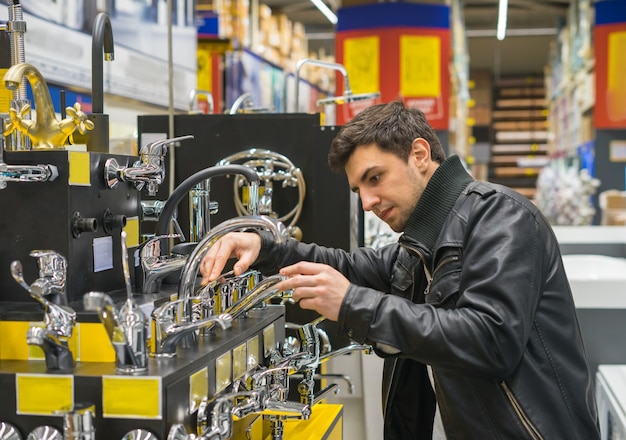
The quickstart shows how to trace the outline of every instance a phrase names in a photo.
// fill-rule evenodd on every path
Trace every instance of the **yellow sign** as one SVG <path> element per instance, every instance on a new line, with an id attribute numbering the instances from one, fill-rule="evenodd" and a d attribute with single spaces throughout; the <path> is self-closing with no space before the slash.
<path id="1" fill-rule="evenodd" d="M 439 37 L 433 36 L 410 36 L 406 35 L 400 37 L 400 92 L 403 97 L 439 97 L 441 93 L 441 42 Z"/>
<path id="2" fill-rule="evenodd" d="M 263 339 L 264 357 L 268 357 L 272 351 L 275 347 L 276 340 L 275 339 L 275 333 L 274 324 L 267 326 L 263 331 Z"/>
<path id="3" fill-rule="evenodd" d="M 113 376 L 102 376 L 102 403 L 103 417 L 108 418 L 131 418 L 162 419 L 162 414 L 161 377 L 135 377 Z"/>
<path id="4" fill-rule="evenodd" d="M 59 413 L 68 412 L 74 407 L 73 394 L 73 375 L 25 374 L 16 374 L 16 381 L 17 409 L 17 414 L 40 415 L 59 415 Z"/>
<path id="5" fill-rule="evenodd" d="M 247 341 L 247 371 L 250 371 L 256 367 L 259 363 L 259 339 L 258 335 L 253 337 Z"/>
<path id="6" fill-rule="evenodd" d="M 221 391 L 225 388 L 231 383 L 232 363 L 232 357 L 230 351 L 217 358 L 216 363 L 216 369 L 215 392 L 217 393 Z"/>
<path id="7" fill-rule="evenodd" d="M 88 152 L 73 151 L 69 151 L 69 176 L 68 180 L 70 185 L 85 186 L 90 186 L 90 157 Z"/>
<path id="8" fill-rule="evenodd" d="M 233 364 L 232 368 L 233 372 L 233 380 L 236 380 L 243 376 L 246 372 L 246 358 L 247 352 L 246 342 L 233 349 Z"/>
<path id="9" fill-rule="evenodd" d="M 140 223 L 138 217 L 128 217 L 124 230 L 127 234 L 126 240 L 126 244 L 128 248 L 137 247 L 139 244 L 139 227 Z"/>
<path id="10" fill-rule="evenodd" d="M 197 410 L 203 398 L 205 398 L 208 394 L 208 367 L 205 367 L 189 376 L 190 393 L 189 402 L 189 413 L 192 413 Z"/>
<path id="11" fill-rule="evenodd" d="M 367 36 L 369 37 L 351 38 L 344 39 L 344 65 L 349 77 L 351 91 L 355 94 L 375 92 L 380 91 L 380 75 L 379 71 L 380 45 L 380 41 L 378 36 Z"/>

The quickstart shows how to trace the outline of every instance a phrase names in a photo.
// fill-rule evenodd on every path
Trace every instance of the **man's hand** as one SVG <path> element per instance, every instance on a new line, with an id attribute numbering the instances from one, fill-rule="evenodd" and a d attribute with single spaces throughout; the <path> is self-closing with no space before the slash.
<path id="1" fill-rule="evenodd" d="M 276 289 L 285 291 L 293 288 L 293 299 L 298 302 L 301 308 L 313 310 L 333 321 L 338 321 L 340 308 L 350 283 L 340 272 L 327 265 L 308 262 L 300 262 L 294 265 L 281 268 L 280 274 L 289 278 L 277 284 Z"/>
<path id="2" fill-rule="evenodd" d="M 248 269 L 256 260 L 260 252 L 261 244 L 261 239 L 259 235 L 253 232 L 248 233 L 244 232 L 233 232 L 225 235 L 212 245 L 201 262 L 199 270 L 202 275 L 202 285 L 205 285 L 217 279 L 221 274 L 229 258 L 236 258 L 237 260 L 233 268 L 235 275 L 239 275 Z"/>

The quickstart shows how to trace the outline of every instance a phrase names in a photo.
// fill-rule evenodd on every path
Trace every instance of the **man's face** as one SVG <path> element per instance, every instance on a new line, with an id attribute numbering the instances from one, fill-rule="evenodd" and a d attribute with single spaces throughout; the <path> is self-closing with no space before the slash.
<path id="1" fill-rule="evenodd" d="M 346 164 L 345 169 L 350 187 L 360 198 L 365 211 L 371 211 L 390 226 L 396 232 L 402 232 L 422 193 L 427 183 L 426 173 L 421 171 L 424 167 L 420 168 L 420 155 L 412 152 L 407 162 L 392 153 L 381 150 L 376 144 L 370 144 L 357 147 Z"/>

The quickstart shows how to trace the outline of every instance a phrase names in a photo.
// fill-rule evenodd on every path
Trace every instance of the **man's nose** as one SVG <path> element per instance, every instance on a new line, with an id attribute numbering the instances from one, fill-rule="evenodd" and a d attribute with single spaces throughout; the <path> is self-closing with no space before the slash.
<path id="1" fill-rule="evenodd" d="M 360 191 L 359 195 L 360 195 L 362 206 L 365 211 L 372 211 L 376 206 L 379 202 L 379 199 L 375 195 L 365 191 Z"/>

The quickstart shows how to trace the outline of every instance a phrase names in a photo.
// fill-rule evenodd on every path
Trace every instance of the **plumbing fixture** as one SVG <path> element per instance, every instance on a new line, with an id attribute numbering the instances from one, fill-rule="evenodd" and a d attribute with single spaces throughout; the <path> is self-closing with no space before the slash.
<path id="1" fill-rule="evenodd" d="M 188 113 L 194 113 L 194 106 L 197 102 L 196 98 L 199 96 L 206 96 L 209 108 L 208 109 L 208 114 L 214 114 L 214 101 L 213 96 L 211 92 L 206 90 L 192 89 L 189 94 Z"/>
<path id="2" fill-rule="evenodd" d="M 32 283 L 31 288 L 41 296 L 56 304 L 63 305 L 67 305 L 66 283 L 67 279 L 67 261 L 65 257 L 55 251 L 49 250 L 32 250 L 29 255 L 37 259 L 39 271 L 39 278 Z"/>
<path id="3" fill-rule="evenodd" d="M 251 93 L 245 92 L 236 99 L 233 103 L 229 111 L 229 114 L 234 115 L 238 113 L 266 113 L 272 111 L 272 108 L 262 107 L 256 107 L 255 108 Z"/>
<path id="4" fill-rule="evenodd" d="M 165 158 L 168 146 L 176 147 L 180 141 L 188 139 L 194 139 L 193 134 L 174 138 L 161 140 L 151 143 L 141 148 L 140 153 L 140 160 L 134 163 L 132 167 L 124 166 L 120 166 L 115 158 L 110 158 L 106 160 L 104 168 L 104 178 L 109 188 L 113 189 L 117 187 L 120 181 L 125 182 L 134 182 L 136 189 L 141 190 L 146 187 L 150 196 L 155 196 L 159 188 L 165 178 Z"/>
<path id="5" fill-rule="evenodd" d="M 56 166 L 51 164 L 39 165 L 10 165 L 3 162 L 2 157 L 2 150 L 4 150 L 4 144 L 3 140 L 0 140 L 0 189 L 5 189 L 7 186 L 7 182 L 35 182 L 54 181 L 58 176 L 58 170 Z M 4 139 L 1 135 L 0 138 Z"/>
<path id="6" fill-rule="evenodd" d="M 99 12 L 94 20 L 92 35 L 92 113 L 103 113 L 103 90 L 104 86 L 103 73 L 103 60 L 110 61 L 114 60 L 114 41 L 111 23 L 108 15 L 103 12 Z"/>
<path id="7" fill-rule="evenodd" d="M 151 432 L 144 429 L 135 429 L 126 433 L 120 440 L 158 440 L 158 438 Z"/>
<path id="8" fill-rule="evenodd" d="M 317 373 L 313 375 L 313 380 L 329 380 L 339 379 L 344 381 L 348 387 L 348 394 L 354 394 L 355 390 L 355 386 L 350 377 L 346 375 L 341 374 L 325 373 Z M 303 380 L 305 376 L 301 373 L 296 373 L 289 375 L 289 379 L 298 379 Z"/>
<path id="9" fill-rule="evenodd" d="M 177 309 L 180 310 L 180 305 L 184 303 L 193 303 L 193 297 L 171 301 L 163 304 L 155 308 L 152 312 L 152 335 L 150 355 L 156 357 L 174 357 L 176 354 L 176 347 L 179 341 L 187 336 L 195 337 L 197 330 L 207 327 L 211 327 L 215 324 L 219 324 L 223 330 L 232 327 L 232 317 L 227 314 L 222 314 L 192 321 L 183 322 L 177 315 Z M 190 310 L 192 305 L 187 306 Z M 185 307 L 181 308 L 185 311 Z"/>
<path id="10" fill-rule="evenodd" d="M 189 227 L 190 233 L 189 240 L 192 242 L 198 242 L 210 229 L 210 215 L 216 214 L 219 209 L 219 205 L 217 201 L 210 201 L 210 178 L 197 184 L 194 188 L 189 191 Z"/>
<path id="11" fill-rule="evenodd" d="M 74 366 L 73 356 L 68 346 L 68 341 L 72 334 L 76 319 L 76 312 L 68 306 L 54 303 L 45 298 L 54 290 L 48 278 L 40 278 L 30 286 L 24 281 L 22 264 L 17 259 L 11 263 L 10 269 L 14 280 L 29 292 L 30 296 L 41 304 L 44 308 L 44 321 L 45 328 L 31 327 L 27 333 L 27 344 L 40 346 L 44 352 L 48 370 L 58 370 L 62 371 L 71 370 Z"/>
<path id="12" fill-rule="evenodd" d="M 83 232 L 96 232 L 98 225 L 97 218 L 83 218 L 79 212 L 75 211 L 72 216 L 72 221 L 71 228 L 72 234 L 74 238 L 79 238 Z"/>
<path id="13" fill-rule="evenodd" d="M 64 440 L 62 433 L 54 427 L 47 425 L 37 427 L 28 434 L 26 440 Z"/>
<path id="14" fill-rule="evenodd" d="M 25 77 L 29 82 L 34 96 L 36 111 L 36 120 L 27 119 L 26 115 L 30 112 L 30 104 L 25 104 L 19 108 L 10 108 L 9 113 L 10 122 L 4 133 L 5 137 L 17 130 L 33 140 L 33 149 L 63 149 L 69 136 L 77 129 L 82 130 L 88 130 L 93 129 L 93 123 L 87 119 L 87 115 L 80 110 L 80 104 L 66 109 L 70 116 L 58 122 L 47 85 L 41 73 L 33 65 L 22 63 L 13 66 L 8 69 L 3 78 L 7 89 L 17 89 Z"/>
<path id="15" fill-rule="evenodd" d="M 351 89 L 347 70 L 345 68 L 342 64 L 312 59 L 302 59 L 297 62 L 296 67 L 295 94 L 295 112 L 298 112 L 299 106 L 299 88 L 300 70 L 304 65 L 309 64 L 331 69 L 340 72 L 344 79 L 344 95 L 342 96 L 328 98 L 317 101 L 317 105 L 320 105 L 332 103 L 336 104 L 345 102 L 346 103 L 364 99 L 372 99 L 380 96 L 380 92 L 357 94 L 353 94 Z"/>
<path id="16" fill-rule="evenodd" d="M 286 229 L 282 223 L 268 217 L 262 216 L 251 216 L 249 217 L 239 217 L 225 221 L 215 227 L 199 242 L 190 255 L 182 271 L 180 279 L 178 294 L 178 298 L 183 300 L 191 298 L 195 295 L 196 286 L 200 264 L 204 256 L 215 242 L 220 238 L 229 232 L 254 228 L 269 230 L 272 234 L 277 242 L 284 242 L 288 237 Z M 191 310 L 187 310 L 181 314 L 180 319 L 191 320 Z M 253 301 L 252 291 L 242 300 L 247 301 Z M 232 310 L 228 313 L 237 313 L 237 309 Z M 242 307 L 244 312 L 247 306 L 243 305 L 237 307 Z M 247 171 L 252 171 L 244 167 Z"/>
<path id="17" fill-rule="evenodd" d="M 306 186 L 302 171 L 287 157 L 279 153 L 267 149 L 251 148 L 233 154 L 219 161 L 216 165 L 220 166 L 234 164 L 240 164 L 255 170 L 263 184 L 259 199 L 259 214 L 275 216 L 280 221 L 288 224 L 288 228 L 292 228 L 293 232 L 302 212 L 304 199 L 306 194 Z M 283 188 L 294 187 L 298 189 L 298 200 L 296 206 L 289 212 L 282 216 L 274 215 L 272 208 L 273 182 L 279 182 Z M 239 189 L 244 185 L 240 178 L 234 182 L 235 207 L 239 216 L 251 215 L 243 204 Z"/>
<path id="18" fill-rule="evenodd" d="M 127 299 L 117 313 L 113 302 L 109 296 L 100 292 L 90 292 L 84 295 L 83 299 L 85 310 L 97 310 L 101 321 L 103 323 L 116 352 L 116 370 L 121 373 L 130 374 L 140 373 L 147 370 L 147 361 L 148 319 L 133 298 L 128 260 L 128 251 L 126 243 L 127 233 L 123 229 L 121 233 L 122 263 Z"/>
<path id="19" fill-rule="evenodd" d="M 252 215 L 258 215 L 258 200 L 259 176 L 255 171 L 247 167 L 239 165 L 226 165 L 206 168 L 195 173 L 187 178 L 177 186 L 175 190 L 171 193 L 162 209 L 158 222 L 156 230 L 156 235 L 163 235 L 167 234 L 169 228 L 169 224 L 178 205 L 186 194 L 199 183 L 211 178 L 224 175 L 242 175 L 246 177 L 250 186 L 249 193 L 249 209 Z"/>
<path id="20" fill-rule="evenodd" d="M 95 429 L 93 421 L 95 408 L 93 404 L 84 404 L 76 406 L 71 412 L 64 414 L 63 421 L 63 432 L 65 440 L 95 440 Z"/>
<path id="21" fill-rule="evenodd" d="M 23 13 L 20 1 L 8 1 L 8 21 L 2 26 L 1 30 L 9 32 L 10 46 L 10 66 L 16 65 L 25 62 L 24 43 L 24 35 L 27 29 L 26 23 L 23 18 Z M 25 105 L 30 103 L 27 97 L 26 79 L 22 79 L 21 83 L 14 89 L 11 104 L 11 108 L 20 109 Z M 20 133 L 15 133 L 15 136 L 11 136 L 9 144 L 11 150 L 31 150 L 31 145 L 30 139 L 26 136 L 16 136 Z M 28 119 L 31 119 L 30 110 L 27 115 L 23 115 Z"/>
<path id="22" fill-rule="evenodd" d="M 22 436 L 15 426 L 9 423 L 5 422 L 0 422 L 0 440 L 22 440 Z"/>
<path id="23" fill-rule="evenodd" d="M 121 309 L 117 311 L 110 296 L 102 292 L 91 292 L 85 293 L 83 300 L 85 310 L 98 312 L 99 317 L 105 328 L 116 354 L 116 370 L 120 373 L 139 373 L 147 370 L 147 324 L 144 313 L 127 299 Z"/>
<path id="24" fill-rule="evenodd" d="M 110 209 L 106 209 L 103 215 L 103 228 L 106 233 L 111 234 L 113 229 L 122 228 L 126 225 L 127 219 L 125 215 L 113 215 Z"/>
<path id="25" fill-rule="evenodd" d="M 161 282 L 165 277 L 177 271 L 181 270 L 187 260 L 187 255 L 173 255 L 171 256 L 161 255 L 161 239 L 178 238 L 180 234 L 169 234 L 167 235 L 160 235 L 152 237 L 141 245 L 140 254 L 140 260 L 143 274 L 142 289 L 142 293 L 155 293 L 160 290 Z"/>
<path id="26" fill-rule="evenodd" d="M 93 151 L 107 153 L 109 150 L 109 115 L 103 113 L 104 89 L 104 78 L 103 59 L 111 62 L 114 58 L 114 41 L 111 23 L 108 14 L 101 12 L 96 15 L 93 23 L 92 34 L 92 79 L 92 112 L 88 117 L 90 121 L 94 124 L 94 130 L 83 140 L 72 139 L 75 141 L 85 143 L 88 151 Z"/>
<path id="27" fill-rule="evenodd" d="M 233 103 L 229 111 L 229 114 L 233 115 L 238 113 L 240 109 L 243 109 L 246 102 L 250 107 L 254 106 L 251 94 L 246 92 L 240 95 Z"/>

